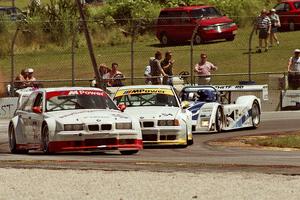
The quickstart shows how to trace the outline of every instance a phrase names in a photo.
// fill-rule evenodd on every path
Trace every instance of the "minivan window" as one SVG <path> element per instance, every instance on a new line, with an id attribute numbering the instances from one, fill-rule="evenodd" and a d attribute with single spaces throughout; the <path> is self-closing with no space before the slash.
<path id="1" fill-rule="evenodd" d="M 191 11 L 191 14 L 193 18 L 197 18 L 198 19 L 204 17 L 217 17 L 221 16 L 221 14 L 218 10 L 213 7 L 205 7 L 207 8 L 196 9 Z"/>

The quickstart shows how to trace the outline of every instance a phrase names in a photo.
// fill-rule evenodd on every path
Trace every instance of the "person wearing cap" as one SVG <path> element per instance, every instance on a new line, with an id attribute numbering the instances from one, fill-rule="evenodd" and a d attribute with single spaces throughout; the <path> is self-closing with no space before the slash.
<path id="1" fill-rule="evenodd" d="M 217 69 L 217 67 L 213 64 L 211 62 L 207 61 L 207 55 L 204 53 L 203 52 L 200 56 L 200 62 L 195 65 L 194 69 L 198 76 L 198 84 L 201 85 L 205 85 L 210 84 L 211 77 L 210 76 L 212 71 L 216 71 Z"/>
<path id="2" fill-rule="evenodd" d="M 300 84 L 300 49 L 295 49 L 294 52 L 294 56 L 290 57 L 288 64 L 288 80 L 289 86 L 293 89 L 297 89 Z"/>
<path id="3" fill-rule="evenodd" d="M 151 74 L 151 81 L 153 85 L 160 85 L 162 83 L 161 80 L 160 76 L 162 75 L 162 76 L 166 77 L 167 75 L 164 71 L 162 67 L 161 66 L 160 60 L 162 59 L 162 53 L 159 51 L 158 50 L 155 54 L 155 59 L 151 61 L 150 60 Z"/>
<path id="4" fill-rule="evenodd" d="M 34 71 L 32 68 L 28 68 L 24 71 L 27 73 L 26 83 L 27 87 L 35 87 L 36 85 L 36 79 L 33 75 Z"/>
<path id="5" fill-rule="evenodd" d="M 266 15 L 268 14 L 266 9 L 263 9 L 261 12 L 260 16 L 258 16 L 256 26 L 256 34 L 258 30 L 259 32 L 259 47 L 257 51 L 257 53 L 261 53 L 262 51 L 262 46 L 263 40 L 265 45 L 264 47 L 266 52 L 268 51 L 268 36 L 270 35 L 271 31 L 271 21 L 269 17 Z"/>
<path id="6" fill-rule="evenodd" d="M 280 23 L 280 19 L 279 17 L 276 13 L 276 11 L 274 8 L 270 10 L 270 14 L 269 17 L 271 21 L 271 25 L 270 42 L 270 47 L 274 46 L 273 45 L 273 40 L 275 40 L 276 44 L 279 45 L 279 41 L 276 34 L 277 32 L 278 27 L 282 26 L 281 25 Z"/>

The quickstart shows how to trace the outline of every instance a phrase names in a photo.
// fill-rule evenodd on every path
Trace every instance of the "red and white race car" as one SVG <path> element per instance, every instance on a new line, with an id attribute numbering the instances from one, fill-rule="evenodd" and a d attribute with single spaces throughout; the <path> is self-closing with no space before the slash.
<path id="1" fill-rule="evenodd" d="M 10 152 L 15 153 L 26 153 L 30 150 L 41 150 L 47 153 L 66 151 L 92 151 L 117 150 L 124 154 L 132 154 L 136 153 L 143 148 L 142 136 L 139 121 L 121 112 L 108 95 L 101 89 L 86 87 L 64 87 L 60 88 L 49 88 L 33 90 L 29 96 L 28 93 L 20 94 L 19 98 L 22 98 L 22 104 L 18 106 L 14 117 L 10 120 L 8 131 Z"/>

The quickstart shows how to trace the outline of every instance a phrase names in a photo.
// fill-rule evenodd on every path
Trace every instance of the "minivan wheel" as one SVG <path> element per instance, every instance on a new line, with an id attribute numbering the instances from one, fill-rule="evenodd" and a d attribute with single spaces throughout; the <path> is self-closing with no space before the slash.
<path id="1" fill-rule="evenodd" d="M 160 44 L 167 45 L 169 43 L 169 39 L 166 34 L 162 34 L 161 37 L 160 42 L 162 43 Z"/>
<path id="2" fill-rule="evenodd" d="M 194 43 L 197 44 L 201 44 L 203 42 L 201 36 L 198 34 L 196 34 L 194 38 Z"/>
<path id="3" fill-rule="evenodd" d="M 233 41 L 235 38 L 235 36 L 231 36 L 227 38 L 226 37 L 226 41 Z"/>

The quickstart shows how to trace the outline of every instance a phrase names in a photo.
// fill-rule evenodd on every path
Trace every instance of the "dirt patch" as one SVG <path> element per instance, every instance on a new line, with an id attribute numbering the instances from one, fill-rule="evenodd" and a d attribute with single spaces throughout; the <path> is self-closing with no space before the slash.
<path id="1" fill-rule="evenodd" d="M 260 139 L 268 139 L 274 137 L 281 137 L 289 135 L 292 136 L 299 135 L 300 133 L 298 132 L 285 132 L 283 133 L 278 133 L 263 135 L 252 135 L 235 137 L 208 141 L 207 144 L 213 146 L 218 146 L 233 147 L 237 147 L 251 149 L 271 150 L 288 151 L 300 151 L 300 149 L 296 148 L 289 148 L 273 147 L 256 145 L 252 143 L 254 141 Z"/>

